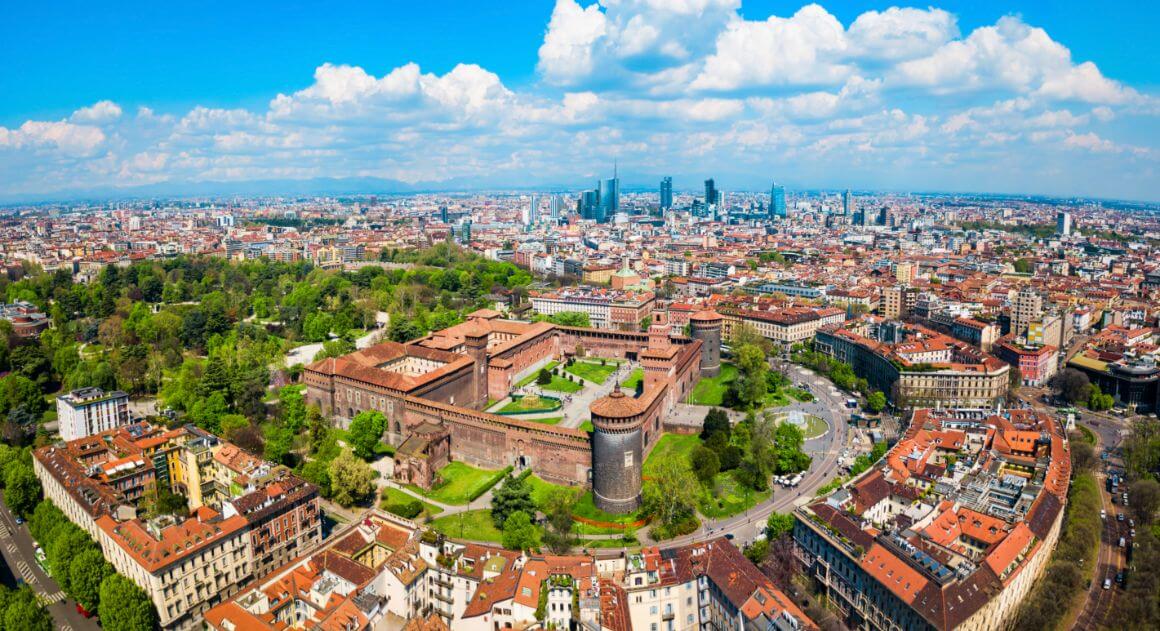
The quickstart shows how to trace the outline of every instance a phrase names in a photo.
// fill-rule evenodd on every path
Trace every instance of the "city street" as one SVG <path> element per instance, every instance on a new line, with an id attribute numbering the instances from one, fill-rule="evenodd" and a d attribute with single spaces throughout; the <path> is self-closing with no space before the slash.
<path id="1" fill-rule="evenodd" d="M 41 602 L 47 604 L 47 609 L 56 623 L 56 628 L 62 631 L 85 630 L 96 630 L 100 628 L 94 619 L 86 619 L 76 611 L 76 602 L 65 598 L 56 582 L 43 571 L 36 563 L 33 541 L 28 531 L 27 524 L 17 525 L 15 518 L 4 503 L 0 502 L 0 552 L 13 575 L 31 586 Z"/>

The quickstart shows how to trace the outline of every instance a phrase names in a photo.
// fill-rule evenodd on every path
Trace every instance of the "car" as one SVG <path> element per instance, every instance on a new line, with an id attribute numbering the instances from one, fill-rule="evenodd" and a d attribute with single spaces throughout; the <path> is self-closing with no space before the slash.
<path id="1" fill-rule="evenodd" d="M 1122 522 L 1124 521 L 1124 517 L 1123 513 L 1119 513 L 1118 515 L 1117 513 L 1117 521 Z"/>
<path id="2" fill-rule="evenodd" d="M 1101 519 L 1106 519 L 1106 511 L 1103 509 L 1101 509 L 1100 514 Z"/>
<path id="3" fill-rule="evenodd" d="M 77 603 L 76 608 L 77 613 L 81 615 L 86 618 L 92 618 L 94 614 L 85 609 L 81 604 Z"/>
<path id="4" fill-rule="evenodd" d="M 1134 520 L 1133 518 L 1129 518 L 1128 521 L 1129 527 L 1134 528 Z"/>
<path id="5" fill-rule="evenodd" d="M 1120 548 L 1125 548 L 1126 546 L 1126 540 L 1124 537 L 1120 537 L 1118 544 Z"/>
<path id="6" fill-rule="evenodd" d="M 1105 578 L 1103 585 L 1103 589 L 1107 590 L 1111 588 L 1111 579 L 1109 578 Z"/>
<path id="7" fill-rule="evenodd" d="M 18 516 L 15 518 L 15 522 L 18 526 L 24 524 L 24 520 L 22 517 Z"/>
<path id="8" fill-rule="evenodd" d="M 1123 585 L 1123 584 L 1125 580 L 1124 573 L 1125 572 L 1121 571 L 1116 574 L 1115 580 L 1117 584 Z"/>

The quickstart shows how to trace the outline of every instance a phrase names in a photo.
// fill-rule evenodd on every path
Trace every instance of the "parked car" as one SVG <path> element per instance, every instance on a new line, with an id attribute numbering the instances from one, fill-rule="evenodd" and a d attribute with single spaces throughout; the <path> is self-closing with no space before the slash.
<path id="1" fill-rule="evenodd" d="M 1109 578 L 1105 578 L 1105 580 L 1103 584 L 1103 589 L 1107 590 L 1111 588 L 1111 579 Z"/>

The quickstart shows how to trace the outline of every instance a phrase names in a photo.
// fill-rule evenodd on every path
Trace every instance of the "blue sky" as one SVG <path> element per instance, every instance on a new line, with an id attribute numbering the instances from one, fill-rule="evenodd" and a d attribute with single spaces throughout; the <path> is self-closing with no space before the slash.
<path id="1" fill-rule="evenodd" d="M 901 9 L 879 2 L 796 3 L 748 0 L 627 0 L 500 3 L 234 2 L 181 3 L 120 2 L 96 10 L 90 2 L 10 3 L 0 11 L 6 29 L 0 51 L 0 195 L 13 196 L 182 182 L 370 176 L 431 184 L 443 181 L 485 186 L 553 184 L 582 186 L 617 156 L 628 184 L 671 173 L 691 187 L 710 174 L 731 189 L 762 188 L 773 177 L 799 188 L 836 187 L 1048 193 L 1160 200 L 1156 23 L 1160 15 L 1152 3 L 1031 2 L 941 2 Z"/>

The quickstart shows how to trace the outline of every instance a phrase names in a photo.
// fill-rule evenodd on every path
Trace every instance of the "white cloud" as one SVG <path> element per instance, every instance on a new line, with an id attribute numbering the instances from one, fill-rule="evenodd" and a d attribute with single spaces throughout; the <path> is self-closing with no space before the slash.
<path id="1" fill-rule="evenodd" d="M 1115 152 L 1121 150 L 1115 143 L 1103 138 L 1092 132 L 1082 134 L 1073 134 L 1066 137 L 1064 144 L 1069 147 L 1088 150 L 1094 152 Z"/>
<path id="2" fill-rule="evenodd" d="M 925 10 L 910 8 L 892 7 L 882 12 L 869 11 L 862 14 L 850 25 L 848 34 L 852 47 L 860 54 L 869 57 L 892 60 L 907 59 L 929 54 L 958 35 L 957 21 L 953 15 L 943 10 L 932 8 Z"/>
<path id="3" fill-rule="evenodd" d="M 1120 104 L 1137 96 L 1135 91 L 1103 76 L 1094 63 L 1088 61 L 1069 68 L 1061 73 L 1047 77 L 1037 92 L 1046 97 L 1063 100 L 1077 100 L 1091 103 Z"/>
<path id="4" fill-rule="evenodd" d="M 120 106 L 113 102 L 106 100 L 102 100 L 91 106 L 76 110 L 70 117 L 71 122 L 99 124 L 111 122 L 119 118 L 122 113 Z"/>
<path id="5" fill-rule="evenodd" d="M 757 22 L 738 19 L 731 22 L 717 40 L 715 53 L 706 60 L 704 68 L 691 85 L 692 89 L 715 90 L 729 90 L 776 85 L 833 85 L 839 83 L 852 73 L 852 67 L 838 62 L 839 55 L 847 48 L 845 32 L 838 20 L 819 5 L 811 4 L 802 8 L 789 18 L 773 16 L 762 22 Z"/>
<path id="6" fill-rule="evenodd" d="M 539 69 L 550 82 L 566 86 L 593 71 L 593 46 L 606 32 L 607 22 L 597 3 L 582 8 L 575 0 L 557 0 L 544 41 L 539 50 Z"/>
<path id="7" fill-rule="evenodd" d="M 49 147 L 58 149 L 67 156 L 82 157 L 92 154 L 106 139 L 104 132 L 99 128 L 86 125 L 79 125 L 64 121 L 27 121 L 18 128 L 13 130 L 0 127 L 0 147 L 20 148 L 27 147 Z"/>

